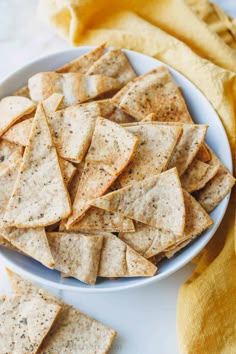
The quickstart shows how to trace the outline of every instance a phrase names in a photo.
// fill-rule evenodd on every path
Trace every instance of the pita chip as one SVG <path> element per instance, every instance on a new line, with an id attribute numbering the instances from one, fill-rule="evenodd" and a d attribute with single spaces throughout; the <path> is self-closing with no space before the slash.
<path id="1" fill-rule="evenodd" d="M 15 226 L 21 228 L 25 228 L 45 226 L 52 224 L 69 215 L 71 210 L 70 202 L 68 193 L 65 187 L 59 164 L 56 150 L 53 144 L 46 118 L 42 104 L 39 104 L 34 119 L 28 146 L 26 147 L 19 173 L 15 184 L 11 198 L 7 206 L 3 221 L 5 226 Z"/>
<path id="2" fill-rule="evenodd" d="M 205 143 L 203 143 L 200 147 L 196 156 L 197 159 L 203 162 L 209 162 L 211 158 L 211 155 Z"/>
<path id="3" fill-rule="evenodd" d="M 136 136 L 139 140 L 139 144 L 137 148 L 133 159 L 124 171 L 119 177 L 119 181 L 122 186 L 124 186 L 134 182 L 142 180 L 150 176 L 163 172 L 166 168 L 172 153 L 182 133 L 182 126 L 161 125 L 153 123 L 143 125 L 135 123 L 125 127 L 128 131 Z"/>
<path id="4" fill-rule="evenodd" d="M 64 180 L 65 185 L 68 186 L 73 178 L 77 170 L 77 169 L 73 164 L 68 161 L 61 158 L 59 158 L 59 162 L 61 170 Z"/>
<path id="5" fill-rule="evenodd" d="M 102 250 L 101 255 L 98 275 L 102 277 L 109 277 L 107 278 L 116 277 L 131 277 L 148 276 L 152 276 L 156 274 L 157 269 L 154 265 L 139 254 L 130 247 L 116 236 L 112 234 L 103 234 L 104 241 Z"/>
<path id="6" fill-rule="evenodd" d="M 46 115 L 56 111 L 59 107 L 63 99 L 63 95 L 56 93 L 53 94 L 47 98 L 42 102 L 43 104 L 44 110 L 46 114 Z"/>
<path id="7" fill-rule="evenodd" d="M 189 113 L 181 92 L 174 82 L 166 67 L 160 67 L 136 78 L 121 90 L 112 99 L 113 103 L 118 107 L 138 120 L 142 120 L 146 116 L 151 113 L 156 113 L 156 121 L 162 121 L 167 122 L 167 121 L 187 123 L 193 123 Z"/>
<path id="8" fill-rule="evenodd" d="M 181 177 L 181 181 L 182 187 L 190 193 L 194 191 L 196 191 L 203 188 L 206 184 L 209 181 L 215 176 L 219 169 L 220 165 L 220 161 L 213 156 L 209 163 L 205 163 L 195 158 Z"/>
<path id="9" fill-rule="evenodd" d="M 135 121 L 134 118 L 129 115 L 123 111 L 118 108 L 113 104 L 111 99 L 107 99 L 103 100 L 97 101 L 96 102 L 100 110 L 100 114 L 99 115 L 116 123 L 119 124 L 134 122 Z"/>
<path id="10" fill-rule="evenodd" d="M 2 246 L 13 250 L 19 252 L 19 249 L 12 245 L 10 242 L 0 235 L 0 246 Z"/>
<path id="11" fill-rule="evenodd" d="M 46 235 L 44 228 L 36 228 L 18 229 L 14 227 L 7 228 L 0 228 L 0 235 L 3 237 L 19 250 L 43 264 L 49 268 L 54 268 L 55 263 L 53 258 L 51 252 Z"/>
<path id="12" fill-rule="evenodd" d="M 3 139 L 5 139 L 16 144 L 23 145 L 21 146 L 26 146 L 28 143 L 31 130 L 32 126 L 33 120 L 34 115 L 31 114 L 28 118 L 21 121 L 15 124 L 2 135 Z M 50 96 L 45 100 L 43 102 L 44 109 L 46 114 L 49 114 L 55 112 L 58 108 L 63 98 L 63 96 L 59 94 L 54 94 Z"/>
<path id="13" fill-rule="evenodd" d="M 12 164 L 7 168 L 0 172 L 0 221 L 2 221 L 6 207 L 11 196 L 20 167 L 21 163 L 21 159 L 19 159 L 19 160 Z"/>
<path id="14" fill-rule="evenodd" d="M 26 114 L 31 113 L 36 107 L 34 103 L 29 99 L 24 97 L 13 96 L 9 96 L 2 99 L 1 98 L 0 105 L 0 114 L 1 118 L 0 123 L 0 137 L 6 131 L 18 120 Z"/>
<path id="15" fill-rule="evenodd" d="M 87 72 L 88 75 L 93 75 L 98 74 L 108 76 L 116 79 L 120 81 L 123 86 L 136 77 L 136 75 L 125 54 L 121 49 L 116 48 L 108 51 L 104 54 L 91 66 Z"/>
<path id="16" fill-rule="evenodd" d="M 103 209 L 120 213 L 122 215 L 163 230 L 172 232 L 178 235 L 182 235 L 184 231 L 185 221 L 185 209 L 183 193 L 176 168 L 175 168 L 160 174 L 147 178 L 142 181 L 129 185 L 111 193 L 105 195 L 93 201 L 92 205 L 96 206 Z"/>
<path id="17" fill-rule="evenodd" d="M 70 196 L 71 202 L 73 203 L 75 198 L 79 183 L 84 169 L 84 162 L 83 162 L 79 164 L 78 163 L 76 171 L 68 187 L 68 191 Z"/>
<path id="18" fill-rule="evenodd" d="M 117 232 L 124 231 L 130 232 L 134 232 L 134 225 L 132 220 L 124 217 L 117 213 L 110 212 L 94 207 L 90 207 L 86 212 L 82 219 L 77 222 L 72 226 L 69 227 L 67 231 L 69 232 L 81 232 L 96 231 L 96 233 L 99 231 Z M 82 174 L 83 168 L 83 164 L 80 164 L 69 186 L 69 193 L 73 204 L 75 197 L 79 182 Z M 64 219 L 60 224 L 59 231 L 66 231 L 66 227 L 65 226 L 66 222 Z"/>
<path id="19" fill-rule="evenodd" d="M 91 201 L 95 198 L 103 195 L 114 182 L 119 174 L 123 171 L 130 161 L 136 148 L 138 141 L 136 137 L 117 124 L 102 118 L 97 118 L 95 128 L 91 144 L 88 152 L 86 156 L 86 160 L 83 172 L 78 187 L 73 206 L 73 211 L 67 222 L 67 227 L 73 224 L 81 218 L 91 205 Z M 104 149 L 100 149 L 102 145 Z"/>
<path id="20" fill-rule="evenodd" d="M 38 288 L 12 271 L 7 270 L 8 276 L 15 293 L 18 295 L 27 295 L 40 297 L 48 303 L 52 303 L 60 305 L 62 308 L 49 333 L 45 339 L 39 351 L 39 354 L 50 353 L 60 353 L 61 349 L 67 346 L 68 352 L 81 353 L 94 353 L 107 354 L 116 335 L 115 331 L 105 326 L 99 322 L 85 315 L 75 308 L 62 302 L 63 301 L 45 290 Z"/>
<path id="21" fill-rule="evenodd" d="M 86 73 L 93 64 L 103 55 L 105 47 L 105 43 L 104 43 L 99 46 L 85 54 L 66 64 L 60 68 L 56 70 L 56 72 L 61 73 L 78 72 L 76 73 L 86 74 Z"/>
<path id="22" fill-rule="evenodd" d="M 100 96 L 113 94 L 121 88 L 121 83 L 116 79 L 100 75 L 86 75 L 75 73 L 69 73 L 63 74 L 52 72 L 42 72 L 36 74 L 29 79 L 28 84 L 31 98 L 35 103 L 46 99 L 55 92 L 64 96 L 64 102 L 65 106 L 73 105 L 78 103 L 82 103 L 99 97 Z"/>
<path id="23" fill-rule="evenodd" d="M 37 353 L 42 342 L 51 328 L 61 308 L 57 305 L 47 303 L 42 299 L 38 297 L 29 299 L 29 298 L 22 296 L 0 296 L 0 331 L 2 340 L 1 341 L 1 353 L 8 353 L 20 354 L 25 353 Z"/>
<path id="24" fill-rule="evenodd" d="M 225 166 L 221 163 L 218 171 L 212 179 L 200 190 L 196 194 L 196 198 L 197 200 L 207 212 L 211 212 L 224 198 L 231 190 L 235 183 L 235 179 Z"/>
<path id="25" fill-rule="evenodd" d="M 180 176 L 184 173 L 193 160 L 197 153 L 200 147 L 204 140 L 206 133 L 207 129 L 207 125 L 182 124 L 183 131 L 182 135 L 171 156 L 168 166 L 169 169 L 175 167 L 176 167 Z"/>
<path id="26" fill-rule="evenodd" d="M 23 147 L 5 140 L 0 140 L 0 172 L 7 168 L 13 163 L 22 158 L 23 152 Z"/>
<path id="27" fill-rule="evenodd" d="M 19 89 L 13 93 L 13 96 L 20 96 L 28 98 L 30 98 L 28 86 L 25 86 Z"/>
<path id="28" fill-rule="evenodd" d="M 73 232 L 80 231 L 78 232 L 87 231 L 96 231 L 119 232 L 134 232 L 135 230 L 134 225 L 132 220 L 123 216 L 119 214 L 94 207 L 90 207 L 86 212 L 83 218 L 77 222 L 67 230 L 69 231 L 75 231 Z"/>
<path id="29" fill-rule="evenodd" d="M 47 233 L 48 239 L 53 256 L 55 260 L 55 268 L 60 271 L 89 284 L 95 284 L 97 275 L 100 257 L 101 250 L 103 242 L 103 236 L 91 235 L 87 236 L 82 234 L 70 233 L 55 232 L 53 233 Z"/>
<path id="30" fill-rule="evenodd" d="M 91 142 L 95 124 L 96 118 L 100 112 L 95 101 L 87 104 L 76 105 L 72 106 L 49 115 L 48 116 L 48 121 L 52 134 L 54 143 L 55 143 L 58 153 L 60 156 L 71 161 L 78 163 L 82 161 L 88 149 Z"/>
<path id="31" fill-rule="evenodd" d="M 31 130 L 32 126 L 33 118 L 34 117 L 27 119 L 15 124 L 3 134 L 2 138 L 5 139 L 10 142 L 24 146 L 26 146 L 28 143 Z"/>
<path id="32" fill-rule="evenodd" d="M 211 226 L 214 223 L 210 217 L 196 200 L 187 192 L 183 190 L 186 213 L 186 220 L 184 232 L 183 236 L 179 236 L 171 232 L 167 232 L 163 230 L 152 227 L 151 226 L 139 223 L 135 223 L 135 233 L 120 233 L 119 237 L 131 247 L 139 253 L 144 257 L 148 259 L 157 255 L 163 252 L 173 246 L 187 239 L 191 239 L 195 237 Z"/>

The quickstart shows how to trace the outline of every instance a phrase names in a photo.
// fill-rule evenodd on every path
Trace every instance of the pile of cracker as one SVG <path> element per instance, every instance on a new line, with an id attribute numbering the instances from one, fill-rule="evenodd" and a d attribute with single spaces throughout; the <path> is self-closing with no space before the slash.
<path id="1" fill-rule="evenodd" d="M 0 328 L 1 340 L 0 347 L 1 353 L 10 354 L 10 353 L 19 354 L 57 354 L 61 353 L 88 354 L 107 354 L 116 335 L 115 331 L 82 313 L 74 307 L 67 304 L 52 294 L 35 286 L 15 273 L 7 269 L 7 273 L 15 295 L 4 295 L 0 296 Z"/>
<path id="2" fill-rule="evenodd" d="M 73 277 L 88 284 L 95 284 L 98 277 L 112 278 L 154 276 L 157 271 L 157 264 L 162 258 L 171 257 L 214 223 L 209 214 L 229 192 L 235 182 L 234 178 L 204 141 L 208 126 L 194 124 L 181 92 L 166 67 L 162 66 L 137 77 L 125 54 L 119 49 L 106 50 L 102 45 L 53 72 L 40 72 L 29 78 L 27 86 L 0 101 L 0 226 L 1 244 L 33 258 L 47 267 L 60 271 L 63 277 Z"/>

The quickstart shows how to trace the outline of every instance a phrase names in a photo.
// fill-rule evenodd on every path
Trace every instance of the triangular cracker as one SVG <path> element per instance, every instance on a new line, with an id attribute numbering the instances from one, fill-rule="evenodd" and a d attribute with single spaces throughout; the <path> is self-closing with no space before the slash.
<path id="1" fill-rule="evenodd" d="M 55 147 L 53 145 L 46 117 L 41 103 L 39 104 L 34 119 L 28 146 L 26 147 L 19 173 L 14 188 L 13 193 L 7 207 L 4 217 L 4 222 L 5 226 L 14 226 L 22 228 L 27 227 L 38 227 L 52 224 L 69 215 L 71 208 L 68 194 L 66 190 L 61 172 Z"/>
<path id="2" fill-rule="evenodd" d="M 28 297 L 22 296 L 0 296 L 0 322 L 1 344 L 1 353 L 8 353 L 20 354 L 24 353 L 31 354 L 37 353 L 42 342 L 51 328 L 61 308 L 59 305 L 47 303 L 39 297 L 29 299 Z"/>
<path id="3" fill-rule="evenodd" d="M 95 124 L 96 117 L 99 115 L 100 111 L 95 101 L 90 103 L 72 106 L 65 109 L 52 114 L 48 115 L 48 120 L 52 134 L 53 139 L 55 144 L 57 148 L 58 153 L 62 158 L 68 159 L 77 163 L 81 162 L 85 155 L 88 149 L 91 142 L 92 137 Z"/>
<path id="4" fill-rule="evenodd" d="M 125 216 L 149 225 L 165 230 L 170 231 L 178 235 L 182 235 L 184 231 L 185 221 L 185 210 L 183 194 L 176 167 L 158 175 L 147 178 L 146 179 L 105 195 L 104 196 L 93 201 L 92 205 L 111 211 L 117 212 Z"/>
<path id="5" fill-rule="evenodd" d="M 86 75 L 75 73 L 71 73 L 61 74 L 53 72 L 44 72 L 36 74 L 29 79 L 28 83 L 31 99 L 36 102 L 44 100 L 54 93 L 62 94 L 64 97 L 64 104 L 67 106 L 85 102 L 103 95 L 109 95 L 119 90 L 122 85 L 117 79 L 112 78 L 100 75 Z"/>
<path id="6" fill-rule="evenodd" d="M 100 114 L 99 115 L 116 123 L 120 124 L 133 122 L 136 120 L 135 119 L 123 111 L 118 108 L 113 104 L 111 99 L 106 99 L 97 101 L 96 102 L 100 110 Z"/>
<path id="7" fill-rule="evenodd" d="M 2 236 L 18 249 L 24 253 L 50 268 L 54 268 L 55 263 L 53 258 L 51 252 L 46 235 L 44 228 L 36 228 L 18 229 L 14 227 L 7 228 L 0 228 L 0 235 Z"/>
<path id="8" fill-rule="evenodd" d="M 137 148 L 133 159 L 124 171 L 119 177 L 119 181 L 123 187 L 124 186 L 134 182 L 142 180 L 151 175 L 154 175 L 164 171 L 168 163 L 172 153 L 182 133 L 182 126 L 161 125 L 153 123 L 145 124 L 131 124 L 125 128 L 139 139 L 139 144 Z"/>
<path id="9" fill-rule="evenodd" d="M 15 124 L 2 135 L 3 139 L 5 139 L 10 142 L 24 146 L 26 146 L 28 143 L 31 130 L 32 127 L 33 117 L 32 118 L 26 119 Z"/>
<path id="10" fill-rule="evenodd" d="M 69 227 L 68 232 L 95 231 L 101 231 L 118 232 L 122 231 L 127 232 L 135 232 L 133 221 L 130 219 L 126 218 L 121 215 L 117 213 L 110 212 L 94 207 L 90 207 L 86 212 L 82 219 L 74 224 L 74 225 Z M 68 188 L 72 204 L 75 198 L 78 186 L 83 170 L 83 164 L 80 164 Z M 59 231 L 67 231 L 65 226 L 66 222 L 64 219 L 60 224 Z"/>
<path id="11" fill-rule="evenodd" d="M 209 181 L 215 176 L 219 169 L 220 165 L 220 164 L 219 160 L 214 158 L 214 155 L 209 162 L 210 163 L 205 163 L 195 158 L 194 159 L 185 172 L 181 177 L 181 181 L 182 187 L 188 191 L 190 193 L 197 190 L 202 189 L 206 184 Z"/>
<path id="12" fill-rule="evenodd" d="M 175 122 L 179 121 L 185 123 L 191 123 L 192 121 L 183 98 L 181 92 L 174 82 L 166 67 L 160 67 L 136 78 L 114 96 L 112 100 L 115 105 L 138 120 L 142 120 L 146 116 L 151 113 L 155 113 L 157 117 L 156 120 L 165 122 L 170 121 Z"/>
<path id="13" fill-rule="evenodd" d="M 12 193 L 13 187 L 14 187 L 17 176 L 18 175 L 22 159 L 19 159 L 19 160 L 12 164 L 7 168 L 0 172 L 0 221 L 2 221 L 6 207 L 8 203 Z"/>
<path id="14" fill-rule="evenodd" d="M 59 158 L 59 162 L 61 170 L 64 180 L 66 186 L 68 186 L 73 178 L 77 170 L 77 169 L 73 164 L 68 161 L 63 159 L 64 158 Z"/>
<path id="15" fill-rule="evenodd" d="M 19 249 L 11 244 L 10 242 L 0 235 L 0 246 L 2 246 L 13 250 L 19 252 Z"/>
<path id="16" fill-rule="evenodd" d="M 78 353 L 99 353 L 104 354 L 108 353 L 110 347 L 116 335 L 115 331 L 105 326 L 99 322 L 85 315 L 75 308 L 64 303 L 59 299 L 45 290 L 38 288 L 15 273 L 8 270 L 7 272 L 12 286 L 16 294 L 21 295 L 39 296 L 47 302 L 51 303 L 55 303 L 63 307 L 62 308 L 53 326 L 48 335 L 45 339 L 40 349 L 39 354 L 48 353 L 60 353 L 62 348 L 67 346 L 68 352 Z"/>
<path id="17" fill-rule="evenodd" d="M 97 276 L 101 250 L 103 242 L 102 236 L 93 235 L 87 236 L 87 235 L 71 233 L 54 232 L 52 233 L 47 233 L 48 240 L 53 256 L 55 260 L 55 268 L 86 283 L 91 284 L 95 284 Z"/>
<path id="18" fill-rule="evenodd" d="M 69 228 L 68 231 L 72 231 L 76 232 L 77 231 L 81 232 L 84 231 L 96 231 L 119 232 L 134 232 L 135 230 L 134 225 L 132 220 L 123 216 L 119 214 L 94 207 L 90 207 L 86 212 L 82 219 Z"/>
<path id="19" fill-rule="evenodd" d="M 23 147 L 5 140 L 0 140 L 0 172 L 7 168 L 13 163 L 22 158 L 23 152 Z"/>
<path id="20" fill-rule="evenodd" d="M 27 114 L 33 111 L 36 107 L 34 103 L 29 99 L 24 97 L 13 96 L 9 96 L 2 99 L 1 98 L 0 105 L 0 114 L 1 118 L 0 123 L 0 137 L 6 131 L 19 119 L 26 114 Z"/>
<path id="21" fill-rule="evenodd" d="M 24 146 L 28 145 L 29 138 L 32 126 L 34 114 L 33 116 L 29 115 L 29 118 L 26 118 L 18 123 L 14 124 L 11 128 L 6 131 L 2 137 L 7 140 L 14 143 Z M 58 108 L 63 98 L 63 96 L 59 94 L 55 93 L 50 96 L 45 100 L 42 102 L 46 114 L 49 114 L 55 112 Z"/>
<path id="22" fill-rule="evenodd" d="M 181 137 L 173 152 L 168 165 L 168 168 L 176 167 L 180 176 L 184 173 L 193 160 L 197 153 L 200 147 L 204 140 L 207 130 L 207 125 L 182 124 L 183 132 Z"/>
<path id="23" fill-rule="evenodd" d="M 88 75 L 92 75 L 97 74 L 103 75 L 118 79 L 124 86 L 126 84 L 137 76 L 130 64 L 126 56 L 121 49 L 116 48 L 110 50 L 104 54 L 91 66 L 87 72 Z"/>
<path id="24" fill-rule="evenodd" d="M 207 212 L 211 212 L 224 198 L 228 194 L 235 183 L 235 179 L 225 166 L 221 163 L 217 173 L 204 187 L 204 188 L 196 192 L 196 198 L 197 200 Z"/>
<path id="25" fill-rule="evenodd" d="M 85 212 L 91 205 L 91 201 L 95 198 L 103 195 L 112 184 L 116 178 L 123 170 L 127 166 L 131 159 L 135 150 L 138 141 L 136 137 L 117 124 L 102 118 L 97 118 L 94 133 L 90 147 L 86 157 L 86 161 L 73 205 L 73 212 L 68 220 L 67 227 L 73 224 L 82 217 Z"/>
<path id="26" fill-rule="evenodd" d="M 52 95 L 47 98 L 42 102 L 43 104 L 44 110 L 46 114 L 49 114 L 56 111 L 59 107 L 63 99 L 63 95 L 57 93 L 53 93 Z"/>
<path id="27" fill-rule="evenodd" d="M 205 211 L 195 199 L 188 193 L 184 190 L 184 197 L 186 213 L 186 221 L 185 225 L 184 234 L 180 236 L 170 232 L 165 232 L 162 230 L 140 223 L 135 223 L 135 233 L 120 233 L 119 236 L 120 238 L 139 253 L 146 258 L 150 258 L 164 251 L 168 248 L 187 239 L 191 239 L 195 237 L 201 233 L 206 229 L 212 225 L 213 221 Z"/>
<path id="28" fill-rule="evenodd" d="M 61 73 L 75 72 L 85 74 L 92 65 L 103 55 L 105 47 L 105 43 L 104 43 L 99 46 L 85 54 L 68 63 L 56 70 L 56 72 Z"/>
<path id="29" fill-rule="evenodd" d="M 112 234 L 103 234 L 104 241 L 102 250 L 98 275 L 104 277 L 129 277 L 148 276 L 152 276 L 156 274 L 157 269 L 152 263 L 148 261 L 116 236 Z"/>

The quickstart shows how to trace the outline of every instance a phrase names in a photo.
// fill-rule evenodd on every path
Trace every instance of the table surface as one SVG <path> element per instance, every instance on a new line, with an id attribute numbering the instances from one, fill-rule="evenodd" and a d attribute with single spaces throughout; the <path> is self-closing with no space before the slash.
<path id="1" fill-rule="evenodd" d="M 193 265 L 189 264 L 167 279 L 140 289 L 129 290 L 121 292 L 96 295 L 92 294 L 74 293 L 66 291 L 60 291 L 48 288 L 51 291 L 90 316 L 99 320 L 118 331 L 118 336 L 111 351 L 112 354 L 151 354 L 155 353 L 166 354 L 178 354 L 176 331 L 176 304 L 179 287 L 193 271 Z M 27 63 L 39 57 L 59 51 L 71 48 L 70 44 L 61 39 L 49 28 L 38 20 L 35 11 L 37 0 L 0 0 L 0 80 Z M 5 263 L 0 254 L 0 294 L 12 292 L 4 270 Z M 217 0 L 216 2 L 230 14 L 236 18 L 236 0 Z"/>

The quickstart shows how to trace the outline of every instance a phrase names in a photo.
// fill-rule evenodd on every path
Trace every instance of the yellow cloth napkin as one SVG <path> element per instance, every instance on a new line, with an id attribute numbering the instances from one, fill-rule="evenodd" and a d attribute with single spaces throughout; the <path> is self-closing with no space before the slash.
<path id="1" fill-rule="evenodd" d="M 138 51 L 157 58 L 173 67 L 191 80 L 205 95 L 214 107 L 221 119 L 228 135 L 232 151 L 235 152 L 236 70 L 235 29 L 235 22 L 225 15 L 219 8 L 209 4 L 206 0 L 125 0 L 40 0 L 39 10 L 41 17 L 52 25 L 58 33 L 75 45 L 98 44 L 106 41 L 108 45 L 118 46 Z M 227 354 L 236 353 L 236 259 L 233 245 L 235 202 L 232 197 L 228 210 L 221 226 L 210 243 L 195 260 L 198 264 L 193 275 L 180 289 L 178 301 L 177 324 L 180 352 L 190 354 L 215 354 L 222 353 Z"/>

